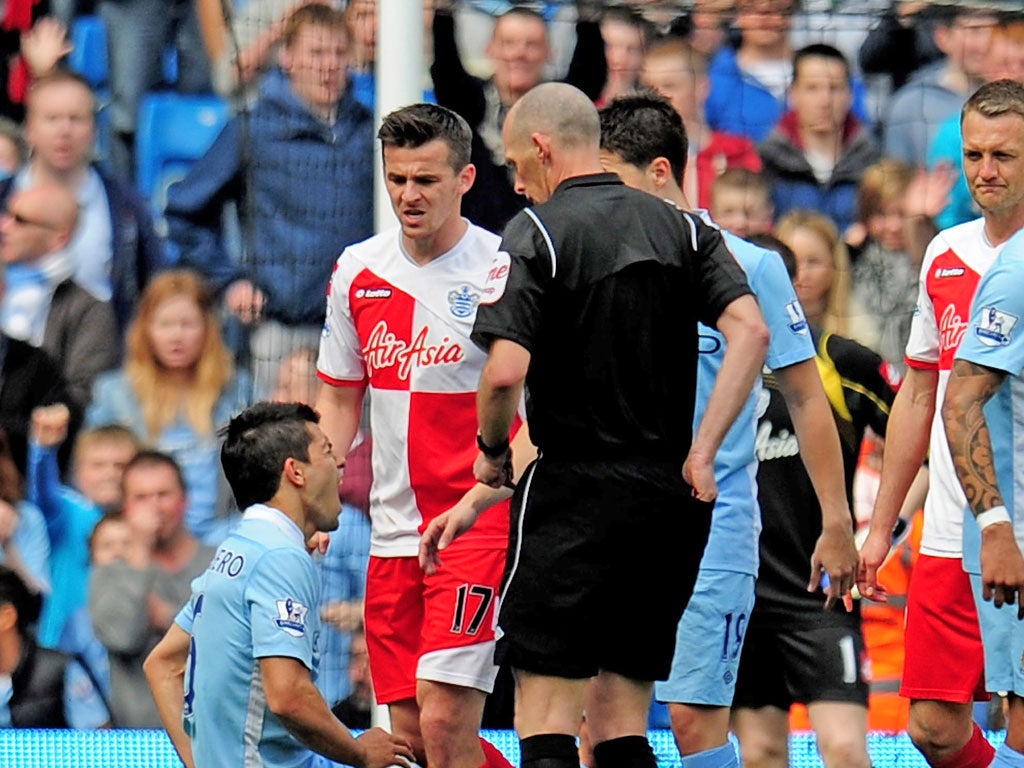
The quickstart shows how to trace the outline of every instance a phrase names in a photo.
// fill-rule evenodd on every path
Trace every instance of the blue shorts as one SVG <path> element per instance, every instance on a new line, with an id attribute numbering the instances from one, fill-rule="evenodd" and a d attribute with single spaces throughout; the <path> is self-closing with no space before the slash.
<path id="1" fill-rule="evenodd" d="M 1014 604 L 997 608 L 993 601 L 984 601 L 981 577 L 977 574 L 969 574 L 978 614 L 984 651 L 985 687 L 988 692 L 1011 692 L 1024 697 L 1024 621 L 1018 620 L 1018 606 Z"/>
<path id="2" fill-rule="evenodd" d="M 732 703 L 744 636 L 755 598 L 755 577 L 749 574 L 718 570 L 706 570 L 701 568 L 693 594 L 677 627 L 675 652 L 668 681 L 655 684 L 655 699 L 664 702 L 730 707 Z"/>

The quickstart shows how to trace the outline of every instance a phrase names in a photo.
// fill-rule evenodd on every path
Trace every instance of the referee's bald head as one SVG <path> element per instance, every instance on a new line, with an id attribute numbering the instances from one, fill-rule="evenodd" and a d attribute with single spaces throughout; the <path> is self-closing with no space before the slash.
<path id="1" fill-rule="evenodd" d="M 530 90 L 510 109 L 505 126 L 507 134 L 521 140 L 536 132 L 547 135 L 559 146 L 565 148 L 578 148 L 591 147 L 597 151 L 600 139 L 600 123 L 597 111 L 590 99 L 579 89 L 564 83 L 544 83 Z"/>

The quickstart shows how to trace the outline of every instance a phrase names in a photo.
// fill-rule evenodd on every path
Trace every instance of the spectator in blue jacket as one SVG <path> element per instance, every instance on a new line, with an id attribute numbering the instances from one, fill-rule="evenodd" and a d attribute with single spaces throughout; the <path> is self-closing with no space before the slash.
<path id="1" fill-rule="evenodd" d="M 857 190 L 864 171 L 879 158 L 879 150 L 869 131 L 851 112 L 852 98 L 849 65 L 838 49 L 822 44 L 813 44 L 800 49 L 794 56 L 794 79 L 791 89 L 792 110 L 785 114 L 759 149 L 764 165 L 763 171 L 770 182 L 776 215 L 781 217 L 792 209 L 810 209 L 826 214 L 843 233 L 855 220 Z"/>
<path id="2" fill-rule="evenodd" d="M 81 431 L 75 441 L 73 468 L 74 488 L 61 484 L 56 452 L 68 435 L 69 412 L 66 406 L 57 404 L 35 409 L 33 413 L 27 480 L 29 501 L 38 506 L 44 518 L 50 549 L 50 567 L 53 583 L 58 585 L 45 600 L 37 629 L 38 640 L 46 647 L 57 647 L 70 617 L 86 604 L 86 589 L 89 571 L 89 541 L 95 527 L 105 511 L 120 507 L 122 498 L 121 478 L 124 468 L 138 451 L 138 441 L 130 430 L 120 425 L 106 425 Z"/>
<path id="3" fill-rule="evenodd" d="M 30 162 L 15 176 L 0 183 L 0 211 L 5 207 L 12 190 L 19 191 L 38 185 L 56 185 L 74 193 L 80 207 L 79 224 L 67 249 L 75 268 L 73 279 L 99 301 L 111 301 L 121 332 L 127 326 L 141 292 L 152 275 L 164 265 L 162 247 L 146 205 L 131 187 L 92 164 L 96 130 L 95 116 L 96 100 L 90 85 L 78 75 L 67 71 L 57 71 L 35 81 L 28 97 L 25 137 L 32 151 Z"/>
<path id="4" fill-rule="evenodd" d="M 279 363 L 297 348 L 317 346 L 324 318 L 323 294 L 338 254 L 349 244 L 366 238 L 373 232 L 373 117 L 349 92 L 346 70 L 349 39 L 343 14 L 324 5 L 312 4 L 298 9 L 286 22 L 280 70 L 271 71 L 262 84 L 260 97 L 249 115 L 234 118 L 183 181 L 170 187 L 166 212 L 171 237 L 180 249 L 183 264 L 199 270 L 217 291 L 223 291 L 228 310 L 246 323 L 255 323 L 250 342 L 257 396 L 269 395 Z M 225 201 L 238 200 L 244 241 L 241 264 L 227 256 L 221 234 L 221 214 Z"/>

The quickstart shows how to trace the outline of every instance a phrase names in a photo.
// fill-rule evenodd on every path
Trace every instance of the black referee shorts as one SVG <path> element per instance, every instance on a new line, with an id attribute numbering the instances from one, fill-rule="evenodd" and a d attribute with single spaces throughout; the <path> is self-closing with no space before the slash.
<path id="1" fill-rule="evenodd" d="M 691 595 L 710 529 L 712 505 L 694 500 L 677 464 L 646 461 L 567 463 L 542 458 L 531 467 L 519 485 L 513 503 L 512 533 L 500 608 L 496 660 L 525 671 L 566 678 L 587 678 L 604 669 L 637 680 L 659 680 L 668 677 L 674 650 L 677 623 Z"/>

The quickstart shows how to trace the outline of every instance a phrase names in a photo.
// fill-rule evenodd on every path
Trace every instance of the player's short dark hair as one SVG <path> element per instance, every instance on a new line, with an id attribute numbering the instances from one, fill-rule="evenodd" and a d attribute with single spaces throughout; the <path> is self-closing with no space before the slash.
<path id="1" fill-rule="evenodd" d="M 16 626 L 19 632 L 23 637 L 27 635 L 31 626 L 37 622 L 41 611 L 42 603 L 42 596 L 31 591 L 23 579 L 12 569 L 4 565 L 0 565 L 0 605 L 9 604 L 13 606 L 17 614 Z"/>
<path id="2" fill-rule="evenodd" d="M 841 63 L 844 69 L 847 83 L 851 82 L 851 75 L 850 64 L 844 55 L 835 47 L 822 43 L 815 43 L 803 47 L 794 53 L 793 64 L 793 77 L 794 81 L 798 78 L 801 63 L 807 58 L 824 58 Z"/>
<path id="3" fill-rule="evenodd" d="M 248 408 L 232 419 L 221 432 L 224 442 L 221 451 L 221 464 L 238 506 L 241 511 L 254 504 L 265 503 L 277 493 L 285 461 L 290 457 L 308 463 L 311 438 L 306 425 L 319 423 L 319 413 L 306 404 L 261 402 Z"/>
<path id="4" fill-rule="evenodd" d="M 125 487 L 125 480 L 132 471 L 141 468 L 166 467 L 172 471 L 181 490 L 185 493 L 187 488 L 181 467 L 171 455 L 157 450 L 147 449 L 138 452 L 126 465 L 122 474 L 122 491 Z"/>
<path id="5" fill-rule="evenodd" d="M 796 264 L 796 258 L 794 253 L 790 247 L 774 235 L 769 233 L 755 233 L 746 236 L 745 239 L 752 243 L 768 250 L 776 252 L 781 258 L 786 268 L 788 274 L 791 280 L 795 278 L 797 269 Z"/>
<path id="6" fill-rule="evenodd" d="M 441 140 L 448 145 L 450 165 L 457 174 L 470 162 L 472 130 L 466 121 L 454 111 L 438 105 L 423 103 L 416 103 L 394 111 L 384 117 L 377 135 L 384 147 L 417 148 L 435 140 Z"/>
<path id="7" fill-rule="evenodd" d="M 647 89 L 620 96 L 599 111 L 601 130 L 601 148 L 620 156 L 624 161 L 639 168 L 646 168 L 656 157 L 663 157 L 668 160 L 678 184 L 682 184 L 687 161 L 688 143 L 685 127 L 680 116 L 666 99 L 652 90 Z"/>

